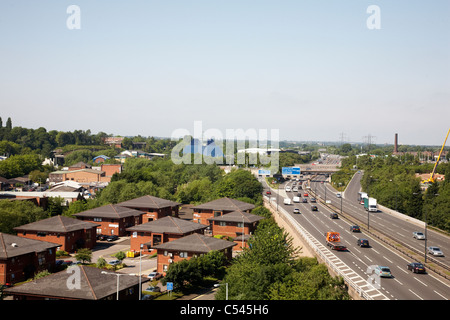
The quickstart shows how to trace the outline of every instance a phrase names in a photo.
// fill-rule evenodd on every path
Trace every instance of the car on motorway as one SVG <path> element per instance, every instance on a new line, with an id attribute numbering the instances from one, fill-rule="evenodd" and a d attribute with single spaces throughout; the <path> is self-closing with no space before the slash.
<path id="1" fill-rule="evenodd" d="M 271 191 L 266 191 L 266 193 L 267 195 L 271 195 Z"/>
<path id="2" fill-rule="evenodd" d="M 303 203 L 307 203 L 308 202 L 307 198 L 303 198 L 302 201 Z"/>
<path id="3" fill-rule="evenodd" d="M 298 187 L 294 186 L 292 189 L 293 192 L 298 192 Z"/>
<path id="4" fill-rule="evenodd" d="M 291 199 L 289 198 L 285 198 L 284 200 L 284 204 L 287 205 L 291 205 L 292 203 Z"/>
<path id="5" fill-rule="evenodd" d="M 370 247 L 369 242 L 367 239 L 358 239 L 357 241 L 357 245 L 361 247 Z"/>
<path id="6" fill-rule="evenodd" d="M 443 252 L 441 251 L 439 247 L 433 246 L 431 246 L 427 248 L 428 253 L 435 256 L 444 256 Z"/>
<path id="7" fill-rule="evenodd" d="M 300 212 L 299 208 L 295 208 L 293 211 L 294 214 L 300 214 Z"/>
<path id="8" fill-rule="evenodd" d="M 312 197 L 310 200 L 310 202 L 316 203 L 316 198 Z"/>
<path id="9" fill-rule="evenodd" d="M 157 280 L 161 278 L 162 278 L 162 274 L 157 272 L 152 272 L 146 277 L 149 278 L 152 282 L 153 280 Z"/>
<path id="10" fill-rule="evenodd" d="M 330 214 L 330 218 L 333 219 L 338 219 L 338 214 L 334 212 L 333 212 L 331 213 Z"/>
<path id="11" fill-rule="evenodd" d="M 291 187 L 290 186 L 286 186 L 285 190 L 286 192 L 290 192 L 291 191 Z"/>
<path id="12" fill-rule="evenodd" d="M 415 262 L 412 262 L 407 265 L 407 269 L 413 271 L 415 273 L 426 273 L 426 270 L 423 264 Z"/>
<path id="13" fill-rule="evenodd" d="M 308 193 L 304 193 L 303 195 L 304 197 L 308 197 Z"/>
<path id="14" fill-rule="evenodd" d="M 337 198 L 341 198 L 341 193 L 336 193 Z"/>
<path id="15" fill-rule="evenodd" d="M 425 235 L 421 232 L 413 232 L 413 238 L 420 240 L 424 240 L 425 239 Z"/>
<path id="16" fill-rule="evenodd" d="M 318 211 L 318 210 L 317 206 L 313 205 L 312 207 L 311 205 L 311 210 L 314 211 Z"/>
<path id="17" fill-rule="evenodd" d="M 379 266 L 379 265 L 375 267 L 375 274 L 379 275 L 381 277 L 392 277 L 392 275 L 389 267 L 383 266 Z"/>
<path id="18" fill-rule="evenodd" d="M 353 232 L 361 232 L 360 227 L 357 225 L 353 225 L 351 226 L 350 227 L 350 231 Z"/>

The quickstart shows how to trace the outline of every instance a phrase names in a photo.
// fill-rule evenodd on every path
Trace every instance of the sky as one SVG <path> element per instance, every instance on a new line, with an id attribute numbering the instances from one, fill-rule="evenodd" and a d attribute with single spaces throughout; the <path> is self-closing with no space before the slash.
<path id="1" fill-rule="evenodd" d="M 38 1 L 2 0 L 0 4 L 0 114 L 4 123 L 9 116 L 14 126 L 64 131 L 83 130 L 126 136 L 146 136 L 169 137 L 180 128 L 193 134 L 195 121 L 200 121 L 204 131 L 214 129 L 225 134 L 226 130 L 278 130 L 280 140 L 310 141 L 333 141 L 364 142 L 369 135 L 374 144 L 393 144 L 397 132 L 399 144 L 442 145 L 450 124 L 450 0 L 421 1 L 407 0 L 386 1 L 344 0 L 340 1 L 262 0 L 126 0 L 42 0 Z M 69 10 L 71 5 L 76 5 L 80 12 Z M 367 10 L 374 5 L 378 11 Z"/>

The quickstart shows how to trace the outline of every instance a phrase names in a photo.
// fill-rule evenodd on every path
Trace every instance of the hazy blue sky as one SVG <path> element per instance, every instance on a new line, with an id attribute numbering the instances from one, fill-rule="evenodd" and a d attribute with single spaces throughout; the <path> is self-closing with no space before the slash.
<path id="1" fill-rule="evenodd" d="M 192 131 L 195 120 L 203 121 L 203 129 L 216 128 L 225 133 L 225 129 L 279 129 L 280 139 L 338 141 L 342 132 L 348 141 L 363 141 L 363 136 L 372 135 L 374 143 L 393 143 L 396 132 L 401 144 L 442 144 L 450 124 L 450 1 L 401 1 L 358 0 L 326 1 L 204 0 L 114 1 L 98 0 L 44 1 L 1 0 L 0 5 L 0 116 L 5 120 L 10 116 L 15 126 L 71 131 L 77 129 L 125 135 L 168 136 L 176 129 L 183 128 Z M 70 4 L 80 6 L 81 29 L 69 30 L 65 21 L 71 16 L 66 11 Z M 370 30 L 365 23 L 372 14 L 365 12 L 370 5 L 380 6 L 381 29 Z"/>

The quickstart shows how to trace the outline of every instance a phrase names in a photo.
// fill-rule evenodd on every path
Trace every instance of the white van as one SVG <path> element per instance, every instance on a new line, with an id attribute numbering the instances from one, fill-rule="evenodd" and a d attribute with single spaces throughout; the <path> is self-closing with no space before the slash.
<path id="1" fill-rule="evenodd" d="M 289 198 L 285 198 L 284 200 L 284 204 L 289 205 L 291 205 L 291 199 Z"/>
<path id="2" fill-rule="evenodd" d="M 298 196 L 294 197 L 293 198 L 293 202 L 296 203 L 300 203 L 300 197 L 296 197 Z"/>

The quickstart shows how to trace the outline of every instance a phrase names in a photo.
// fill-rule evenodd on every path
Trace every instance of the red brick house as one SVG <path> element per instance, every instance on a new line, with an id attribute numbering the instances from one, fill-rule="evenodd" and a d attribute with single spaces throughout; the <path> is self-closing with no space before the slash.
<path id="1" fill-rule="evenodd" d="M 167 242 L 195 233 L 203 234 L 207 226 L 174 217 L 168 216 L 163 218 L 135 226 L 127 229 L 131 234 L 130 243 L 130 250 L 139 251 L 142 243 L 143 247 L 143 254 L 152 254 L 156 253 L 156 249 L 151 249 L 151 247 Z"/>
<path id="2" fill-rule="evenodd" d="M 237 211 L 249 212 L 256 207 L 253 204 L 226 197 L 219 199 L 215 200 L 202 204 L 193 207 L 193 221 L 203 224 L 208 225 L 212 228 L 211 222 L 208 221 L 209 218 L 217 217 L 230 212 Z"/>
<path id="3" fill-rule="evenodd" d="M 23 281 L 34 276 L 35 273 L 46 270 L 53 271 L 55 266 L 56 252 L 58 245 L 53 243 L 31 239 L 23 238 L 18 236 L 2 233 L 0 233 L 0 284 L 12 283 L 11 284 Z"/>
<path id="4" fill-rule="evenodd" d="M 230 241 L 219 239 L 213 237 L 197 234 L 199 233 L 193 233 L 193 234 L 168 242 L 151 247 L 157 250 L 157 272 L 164 274 L 167 272 L 170 264 L 180 261 L 184 259 L 189 259 L 193 257 L 202 255 L 214 250 L 224 252 L 228 260 L 232 260 L 232 247 L 236 245 L 236 243 Z"/>
<path id="5" fill-rule="evenodd" d="M 73 215 L 78 219 L 99 224 L 97 228 L 97 234 L 122 236 L 126 235 L 126 229 L 140 223 L 142 212 L 140 211 L 117 205 L 110 204 L 78 213 Z"/>
<path id="6" fill-rule="evenodd" d="M 106 272 L 98 268 L 80 265 L 81 266 L 73 266 L 65 270 L 13 287 L 4 290 L 5 293 L 13 296 L 13 300 L 86 300 L 90 301 L 97 300 L 116 300 L 118 290 L 118 300 L 138 300 L 139 296 L 139 277 L 126 274 L 115 273 L 110 271 Z M 149 279 L 141 277 L 141 283 L 149 282 Z M 121 274 L 120 278 L 115 274 Z"/>
<path id="7" fill-rule="evenodd" d="M 141 223 L 146 223 L 150 221 L 156 220 L 168 216 L 173 216 L 178 218 L 178 214 L 180 203 L 164 199 L 149 195 L 146 195 L 141 197 L 119 203 L 118 205 L 129 208 L 137 210 L 143 212 Z"/>
<path id="8" fill-rule="evenodd" d="M 232 249 L 234 250 L 242 250 L 242 244 L 246 247 L 246 242 L 249 237 L 244 237 L 247 235 L 251 235 L 257 227 L 258 222 L 264 218 L 264 217 L 241 211 L 233 211 L 233 212 L 210 218 L 208 220 L 212 225 L 212 235 L 222 235 L 227 236 L 233 238 L 233 241 L 238 245 Z"/>
<path id="9" fill-rule="evenodd" d="M 16 230 L 18 236 L 26 238 L 50 242 L 60 245 L 59 250 L 63 250 L 70 253 L 75 251 L 80 248 L 87 248 L 92 249 L 96 243 L 96 229 L 101 224 L 80 220 L 59 215 L 46 219 L 13 228 Z"/>

